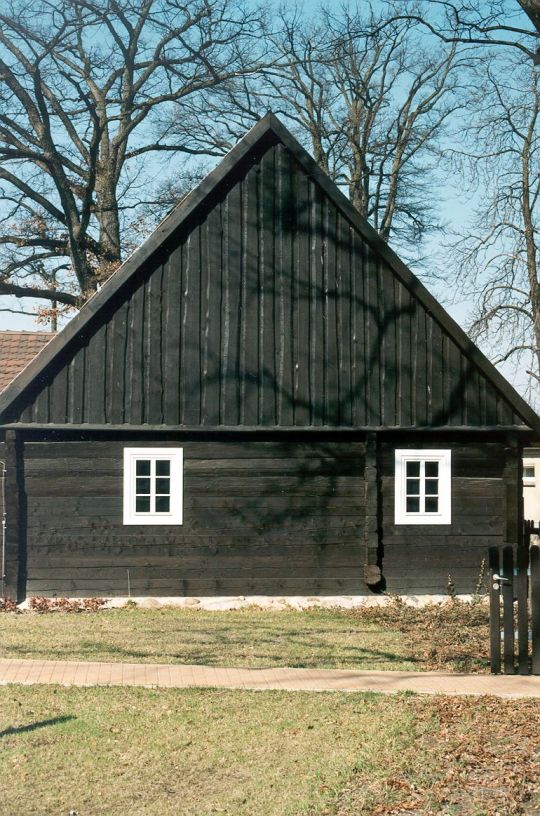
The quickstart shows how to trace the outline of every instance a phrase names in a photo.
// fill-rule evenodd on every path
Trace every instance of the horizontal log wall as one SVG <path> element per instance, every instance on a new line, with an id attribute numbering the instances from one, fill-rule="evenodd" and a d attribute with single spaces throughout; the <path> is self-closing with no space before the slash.
<path id="1" fill-rule="evenodd" d="M 185 457 L 184 524 L 180 527 L 124 527 L 122 523 L 122 447 L 145 444 L 138 441 L 25 442 L 25 492 L 27 499 L 28 595 L 126 595 L 129 568 L 132 595 L 330 594 L 371 594 L 364 583 L 365 545 L 365 448 L 362 442 L 194 441 L 179 443 L 153 441 L 154 445 L 182 444 Z M 449 575 L 458 593 L 473 592 L 488 546 L 503 543 L 506 526 L 505 447 L 503 442 L 453 441 L 443 438 L 408 439 L 381 442 L 380 496 L 382 524 L 382 572 L 388 591 L 404 594 L 445 594 Z M 394 451 L 396 447 L 431 447 L 452 449 L 452 525 L 419 526 L 394 524 Z"/>
<path id="2" fill-rule="evenodd" d="M 474 591 L 480 574 L 482 562 L 486 558 L 489 546 L 503 544 L 506 526 L 506 491 L 503 475 L 505 460 L 505 447 L 503 443 L 483 442 L 449 442 L 442 436 L 436 440 L 426 439 L 398 441 L 383 444 L 382 457 L 383 570 L 388 591 L 405 594 L 446 594 L 450 576 L 457 593 L 468 594 Z M 430 448 L 452 450 L 452 523 L 448 525 L 394 525 L 394 452 L 396 448 Z"/>
<path id="3" fill-rule="evenodd" d="M 198 442 L 180 443 L 184 450 L 184 522 L 182 526 L 122 526 L 122 448 L 143 443 L 90 441 L 84 442 L 25 442 L 25 485 L 28 507 L 28 595 L 89 596 L 93 595 L 126 596 L 128 568 L 132 594 L 165 596 L 253 594 L 368 594 L 363 581 L 364 549 L 364 443 Z M 153 445 L 172 444 L 156 440 Z"/>
<path id="4" fill-rule="evenodd" d="M 0 439 L 0 524 L 1 522 L 2 516 L 4 509 L 3 501 L 4 493 L 2 482 L 2 474 L 4 466 L 6 459 L 6 450 L 5 443 Z"/>
<path id="5" fill-rule="evenodd" d="M 5 442 L 0 439 L 0 547 L 2 543 L 2 521 L 5 508 L 4 505 L 4 500 L 6 489 L 5 474 L 3 477 L 3 472 L 6 461 L 6 447 Z M 5 595 L 6 589 L 4 580 L 0 586 L 1 586 L 0 596 Z M 5 566 L 2 562 L 0 556 L 0 569 L 4 574 L 5 570 Z"/>

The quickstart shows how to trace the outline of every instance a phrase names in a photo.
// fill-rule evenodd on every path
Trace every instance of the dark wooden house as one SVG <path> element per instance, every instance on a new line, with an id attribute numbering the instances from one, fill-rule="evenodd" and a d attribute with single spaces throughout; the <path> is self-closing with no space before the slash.
<path id="1" fill-rule="evenodd" d="M 538 417 L 275 118 L 268 114 L 188 196 L 0 396 L 0 459 L 6 462 L 6 534 L 3 550 L 3 588 L 5 595 L 126 596 L 128 576 L 132 595 L 360 595 L 383 590 L 402 593 L 445 593 L 449 574 L 458 592 L 472 592 L 488 545 L 518 541 L 522 517 L 521 450 L 539 438 Z"/>

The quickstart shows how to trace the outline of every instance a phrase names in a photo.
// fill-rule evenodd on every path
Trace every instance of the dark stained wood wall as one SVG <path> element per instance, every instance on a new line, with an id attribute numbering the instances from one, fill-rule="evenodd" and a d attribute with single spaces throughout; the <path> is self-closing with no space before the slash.
<path id="1" fill-rule="evenodd" d="M 5 479 L 3 475 L 4 465 L 6 461 L 6 447 L 4 442 L 0 439 L 0 546 L 1 544 L 2 530 L 1 528 L 4 510 L 4 498 L 6 491 Z M 0 562 L 0 569 L 3 569 L 3 566 Z"/>
<path id="2" fill-rule="evenodd" d="M 23 395 L 11 419 L 25 423 L 161 425 L 191 427 L 358 427 L 509 426 L 525 424 L 495 387 L 462 352 L 436 320 L 375 253 L 317 183 L 304 170 L 283 145 L 277 143 L 239 168 L 206 208 L 202 210 L 130 281 L 129 290 L 122 292 L 97 317 L 84 337 L 75 338 L 57 369 L 49 371 L 31 394 Z"/>
<path id="3" fill-rule="evenodd" d="M 503 442 L 490 442 L 486 440 L 452 441 L 439 437 L 436 441 L 431 439 L 402 440 L 399 444 L 385 442 L 382 447 L 382 511 L 383 569 L 388 591 L 405 594 L 445 594 L 450 574 L 457 593 L 468 594 L 473 593 L 480 571 L 482 560 L 486 558 L 489 546 L 504 544 L 506 529 L 506 487 L 504 482 L 505 446 Z M 452 525 L 394 525 L 394 452 L 396 447 L 452 449 Z"/>
<path id="4" fill-rule="evenodd" d="M 122 450 L 130 442 L 84 442 L 25 442 L 25 488 L 28 508 L 27 545 L 28 594 L 68 596 L 127 596 L 127 572 L 129 568 L 132 594 L 162 596 L 254 594 L 289 595 L 369 593 L 363 581 L 364 475 L 364 446 L 363 442 L 296 444 L 292 442 L 184 442 L 184 524 L 180 526 L 122 526 Z"/>
<path id="5" fill-rule="evenodd" d="M 6 451 L 5 444 L 0 438 L 0 525 L 4 508 L 3 502 L 4 490 L 2 484 L 2 473 L 4 466 L 2 463 L 5 463 L 6 459 Z"/>
<path id="6" fill-rule="evenodd" d="M 141 441 L 24 442 L 28 593 L 63 596 L 126 595 L 129 568 L 132 594 L 153 596 L 260 594 L 283 595 L 370 595 L 364 582 L 366 511 L 365 450 L 364 442 L 311 442 L 243 440 L 181 442 L 185 457 L 184 522 L 183 526 L 122 526 L 122 447 Z M 381 442 L 381 468 L 382 572 L 388 591 L 403 594 L 446 594 L 449 574 L 458 593 L 471 593 L 475 588 L 482 561 L 491 545 L 504 543 L 506 524 L 505 446 L 503 442 L 389 438 Z M 452 448 L 452 524 L 447 526 L 394 525 L 394 451 L 396 447 L 431 447 Z"/>

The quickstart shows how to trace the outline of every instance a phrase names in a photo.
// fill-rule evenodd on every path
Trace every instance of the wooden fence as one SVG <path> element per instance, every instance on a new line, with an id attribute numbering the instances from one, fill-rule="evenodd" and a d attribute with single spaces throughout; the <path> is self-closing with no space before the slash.
<path id="1" fill-rule="evenodd" d="M 517 546 L 491 547 L 489 553 L 491 673 L 515 674 L 516 670 L 523 675 L 531 673 L 540 676 L 540 546 L 531 542 L 531 535 L 540 535 L 540 523 L 525 521 L 523 543 Z"/>

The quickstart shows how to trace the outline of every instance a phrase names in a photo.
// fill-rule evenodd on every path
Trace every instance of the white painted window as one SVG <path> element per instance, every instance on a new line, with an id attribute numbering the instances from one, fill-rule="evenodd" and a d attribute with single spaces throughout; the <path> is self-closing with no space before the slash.
<path id="1" fill-rule="evenodd" d="M 395 450 L 395 524 L 437 525 L 451 523 L 451 450 Z"/>
<path id="2" fill-rule="evenodd" d="M 177 525 L 182 524 L 183 496 L 183 448 L 124 448 L 124 492 L 123 521 L 125 525 L 142 524 L 162 524 Z"/>
<path id="3" fill-rule="evenodd" d="M 525 459 L 523 462 L 523 486 L 535 486 L 536 484 L 535 461 Z"/>

